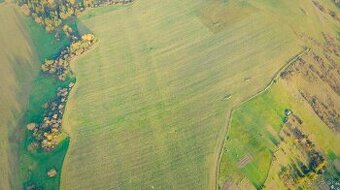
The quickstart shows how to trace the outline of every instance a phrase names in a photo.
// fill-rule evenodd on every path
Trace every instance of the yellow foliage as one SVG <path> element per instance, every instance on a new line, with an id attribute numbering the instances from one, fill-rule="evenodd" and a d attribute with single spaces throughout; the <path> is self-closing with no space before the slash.
<path id="1" fill-rule="evenodd" d="M 45 64 L 47 65 L 51 65 L 55 62 L 52 60 L 45 60 Z"/>
<path id="2" fill-rule="evenodd" d="M 50 26 L 46 26 L 45 29 L 48 33 L 52 32 L 54 28 Z"/>
<path id="3" fill-rule="evenodd" d="M 21 9 L 26 16 L 30 15 L 30 10 L 28 6 L 26 5 L 28 4 L 23 4 L 21 7 Z"/>
<path id="4" fill-rule="evenodd" d="M 56 4 L 54 0 L 47 0 L 48 4 L 48 7 L 51 8 L 55 8 L 56 6 Z"/>
<path id="5" fill-rule="evenodd" d="M 79 49 L 80 45 L 80 42 L 76 42 L 72 43 L 70 48 L 72 53 L 78 49 Z"/>
<path id="6" fill-rule="evenodd" d="M 315 180 L 317 178 L 317 174 L 313 172 L 310 172 L 309 177 L 311 180 Z"/>
<path id="7" fill-rule="evenodd" d="M 50 169 L 47 173 L 48 177 L 54 177 L 58 174 L 57 173 L 56 169 L 52 168 L 54 169 Z"/>
<path id="8" fill-rule="evenodd" d="M 305 176 L 300 178 L 297 180 L 298 185 L 299 184 L 301 184 L 301 185 L 306 183 L 307 182 L 307 178 Z"/>
<path id="9" fill-rule="evenodd" d="M 95 0 L 83 0 L 84 6 L 87 7 L 91 7 L 93 5 L 94 1 Z"/>
<path id="10" fill-rule="evenodd" d="M 27 125 L 27 129 L 31 131 L 35 129 L 36 125 L 35 123 L 31 123 Z"/>
<path id="11" fill-rule="evenodd" d="M 53 136 L 50 134 L 49 134 L 46 136 L 47 140 L 50 140 L 48 141 L 52 140 Z"/>
<path id="12" fill-rule="evenodd" d="M 326 161 L 325 160 L 323 161 L 317 166 L 316 171 L 319 171 L 326 166 Z"/>
<path id="13" fill-rule="evenodd" d="M 42 22 L 42 21 L 41 17 L 35 17 L 34 21 L 38 24 L 41 24 Z"/>
<path id="14" fill-rule="evenodd" d="M 68 0 L 69 3 L 73 5 L 75 2 L 75 0 Z"/>
<path id="15" fill-rule="evenodd" d="M 82 38 L 81 36 L 82 40 L 87 41 L 92 41 L 94 39 L 94 35 L 92 34 L 84 34 L 83 36 L 82 34 Z"/>

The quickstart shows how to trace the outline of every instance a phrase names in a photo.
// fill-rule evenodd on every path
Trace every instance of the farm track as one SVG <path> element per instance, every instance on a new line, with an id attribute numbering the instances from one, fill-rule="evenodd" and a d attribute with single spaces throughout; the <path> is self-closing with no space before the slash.
<path id="1" fill-rule="evenodd" d="M 283 66 L 280 68 L 271 80 L 267 85 L 266 87 L 250 97 L 231 109 L 231 111 L 228 117 L 229 117 L 228 124 L 225 128 L 225 136 L 223 140 L 220 145 L 220 151 L 217 164 L 216 165 L 216 170 L 215 185 L 216 185 L 214 189 L 217 189 L 218 185 L 218 178 L 220 166 L 220 164 L 224 150 L 223 152 L 225 142 L 230 130 L 232 121 L 232 118 L 235 111 L 236 110 L 244 104 L 245 104 L 263 93 L 269 89 L 270 89 L 272 85 L 276 83 L 279 78 L 281 73 L 285 71 L 287 68 L 304 55 L 308 53 L 311 49 L 312 48 L 305 48 L 305 50 L 304 50 L 295 56 L 290 60 Z"/>

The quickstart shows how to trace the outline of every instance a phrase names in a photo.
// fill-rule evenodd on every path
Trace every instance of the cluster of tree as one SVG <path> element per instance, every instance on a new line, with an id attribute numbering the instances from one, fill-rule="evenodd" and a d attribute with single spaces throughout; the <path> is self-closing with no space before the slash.
<path id="1" fill-rule="evenodd" d="M 318 155 L 317 156 L 312 158 L 309 162 L 309 166 L 304 164 L 304 163 L 299 160 L 292 164 L 287 167 L 282 165 L 281 170 L 279 173 L 279 176 L 283 181 L 287 187 L 295 187 L 298 185 L 305 186 L 303 185 L 308 184 L 313 180 L 317 179 L 318 175 L 322 174 L 325 170 L 324 169 L 326 166 L 326 162 L 325 160 L 322 156 Z"/>
<path id="2" fill-rule="evenodd" d="M 94 5 L 94 0 L 83 0 L 79 1 L 73 0 L 48 0 L 44 1 L 38 0 L 18 0 L 18 3 L 25 14 L 31 16 L 35 21 L 37 23 L 45 27 L 46 31 L 50 32 L 61 25 L 63 22 L 65 20 L 72 16 L 76 16 L 80 14 L 85 9 Z"/>
<path id="3" fill-rule="evenodd" d="M 68 38 L 72 40 L 70 41 L 76 41 L 78 39 L 76 34 L 74 33 L 72 28 L 66 24 L 63 26 L 63 31 Z"/>
<path id="4" fill-rule="evenodd" d="M 18 3 L 24 13 L 25 14 L 32 17 L 35 21 L 37 23 L 45 27 L 46 31 L 51 32 L 57 28 L 63 25 L 63 21 L 68 19 L 68 18 L 73 16 L 77 16 L 86 9 L 88 8 L 106 5 L 110 4 L 123 3 L 128 3 L 132 0 L 103 0 L 105 1 L 97 0 L 48 0 L 44 1 L 38 0 L 18 0 Z"/>
<path id="5" fill-rule="evenodd" d="M 31 131 L 34 138 L 35 138 L 35 142 L 31 143 L 28 148 L 31 151 L 36 149 L 40 146 L 42 148 L 46 151 L 49 151 L 54 149 L 58 143 L 58 138 L 62 131 L 61 121 L 62 122 L 63 111 L 65 107 L 68 95 L 74 84 L 71 82 L 67 88 L 58 88 L 57 94 L 57 98 L 55 100 L 45 104 L 45 112 L 42 123 L 39 124 L 31 123 L 27 125 L 27 129 Z M 53 60 L 46 60 L 44 64 L 41 66 L 42 72 L 47 72 L 51 74 L 55 74 L 59 80 L 65 81 L 67 76 L 70 71 L 70 62 L 74 57 L 79 55 L 83 53 L 91 47 L 97 40 L 93 34 L 83 34 L 79 40 L 73 32 L 72 28 L 67 25 L 64 25 L 63 29 L 66 35 L 68 35 L 72 40 L 71 45 L 61 52 L 57 59 Z"/>
<path id="6" fill-rule="evenodd" d="M 322 154 L 322 153 L 315 149 L 315 145 L 303 132 L 296 127 L 289 127 L 289 128 L 300 148 L 302 152 L 304 152 L 307 158 L 307 162 L 306 164 L 299 160 L 298 160 L 287 167 L 283 166 L 279 174 L 280 177 L 284 182 L 287 186 L 292 186 L 308 184 L 311 181 L 317 179 L 318 175 L 323 174 L 326 170 L 326 160 Z M 293 118 L 296 119 L 296 117 Z"/>
<path id="7" fill-rule="evenodd" d="M 328 13 L 329 15 L 330 16 L 335 19 L 335 20 L 340 21 L 340 15 L 338 14 L 334 11 L 328 8 L 326 8 L 318 1 L 314 0 L 312 1 L 317 8 L 322 12 L 324 13 Z M 333 1 L 337 7 L 340 7 L 340 0 L 333 0 Z"/>
<path id="8" fill-rule="evenodd" d="M 326 167 L 326 163 L 325 159 L 322 154 L 322 153 L 316 150 L 315 145 L 308 137 L 307 135 L 306 135 L 296 127 L 292 129 L 295 136 L 299 144 L 305 152 L 307 156 L 309 161 L 308 166 L 302 165 L 300 165 L 300 168 L 309 168 L 304 170 L 303 169 L 305 175 L 311 172 L 313 172 L 319 174 L 321 174 L 325 172 Z"/>
<path id="9" fill-rule="evenodd" d="M 35 138 L 35 142 L 31 143 L 28 148 L 30 150 L 36 150 L 39 146 L 45 150 L 45 151 L 49 151 L 54 149 L 58 143 L 58 138 L 62 131 L 61 121 L 62 122 L 63 111 L 65 107 L 68 95 L 74 84 L 71 82 L 67 88 L 58 88 L 57 95 L 55 100 L 45 104 L 44 108 L 46 109 L 43 119 L 42 123 L 38 124 L 34 123 L 27 124 L 27 129 L 31 131 L 34 138 Z M 78 40 L 73 34 L 71 28 L 65 25 L 64 29 L 70 36 L 70 37 L 75 39 L 68 48 L 62 51 L 56 60 L 46 60 L 42 67 L 42 71 L 50 73 L 56 75 L 58 79 L 64 81 L 70 71 L 70 62 L 72 58 L 79 55 L 83 53 L 87 50 L 96 42 L 96 37 L 92 34 L 85 34 L 80 37 L 82 38 Z"/>
<path id="10" fill-rule="evenodd" d="M 73 57 L 80 55 L 90 48 L 96 41 L 95 35 L 91 34 L 84 34 L 81 38 L 80 40 L 73 41 L 69 47 L 62 51 L 56 60 L 46 60 L 44 64 L 42 64 L 41 68 L 43 72 L 47 72 L 56 75 L 58 79 L 64 81 L 70 71 L 70 62 Z"/>
<path id="11" fill-rule="evenodd" d="M 40 146 L 42 148 L 46 151 L 49 151 L 54 149 L 58 143 L 58 138 L 62 131 L 62 124 L 61 126 L 63 114 L 69 93 L 75 83 L 70 82 L 68 87 L 62 88 L 58 88 L 57 93 L 57 98 L 53 101 L 45 104 L 44 107 L 46 109 L 42 123 L 37 124 L 35 123 L 31 123 L 27 125 L 27 129 L 32 132 L 32 134 L 35 139 L 35 141 L 29 145 L 28 150 L 32 151 L 36 149 Z"/>

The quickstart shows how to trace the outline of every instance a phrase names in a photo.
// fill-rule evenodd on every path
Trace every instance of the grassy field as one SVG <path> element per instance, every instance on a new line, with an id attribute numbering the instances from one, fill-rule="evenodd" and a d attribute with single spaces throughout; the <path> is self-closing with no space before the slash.
<path id="1" fill-rule="evenodd" d="M 56 40 L 54 36 L 54 33 L 48 34 L 43 27 L 34 22 L 34 20 L 28 17 L 25 17 L 25 23 L 27 31 L 32 39 L 34 47 L 36 48 L 39 58 L 41 62 L 45 61 L 45 59 L 52 59 L 59 55 L 60 51 L 64 48 L 69 45 L 69 41 L 66 39 L 64 34 L 62 32 L 61 35 L 60 40 Z M 74 27 L 75 23 L 71 21 L 70 26 Z"/>
<path id="2" fill-rule="evenodd" d="M 32 47 L 30 39 L 25 31 L 26 30 L 22 16 L 19 13 L 15 6 L 8 4 L 0 4 L 0 22 L 3 27 L 0 31 L 0 68 L 0 132 L 0 185 L 0 189 L 21 189 L 19 174 L 20 169 L 18 156 L 19 144 L 21 140 L 20 130 L 25 112 L 34 77 L 38 74 L 38 57 L 35 50 Z"/>
<path id="3" fill-rule="evenodd" d="M 275 99 L 271 93 L 267 91 L 265 93 L 241 107 L 232 115 L 231 129 L 228 133 L 224 148 L 224 153 L 221 161 L 219 179 L 219 184 L 222 185 L 227 178 L 230 177 L 235 181 L 241 181 L 245 175 L 248 180 L 258 188 L 263 184 L 266 179 L 272 157 L 271 153 L 275 151 L 275 144 L 278 140 L 275 134 L 280 128 L 283 122 L 284 113 L 284 109 L 288 108 L 285 102 L 279 99 Z M 238 162 L 247 154 L 251 155 L 253 159 L 249 164 L 242 168 L 240 168 Z"/>
<path id="4" fill-rule="evenodd" d="M 99 40 L 97 47 L 92 50 L 73 64 L 77 77 L 77 83 L 71 94 L 66 110 L 63 123 L 71 138 L 69 149 L 63 166 L 61 184 L 61 189 L 148 189 L 214 189 L 216 169 L 220 146 L 224 137 L 231 108 L 263 88 L 278 69 L 290 58 L 302 50 L 292 30 L 257 8 L 242 1 L 229 1 L 225 3 L 221 1 L 163 1 L 152 0 L 148 1 L 137 1 L 130 6 L 108 9 L 97 9 L 87 12 L 80 18 L 81 22 L 96 34 Z M 228 14 L 227 10 L 234 10 L 234 18 L 226 19 Z"/>
<path id="5" fill-rule="evenodd" d="M 306 102 L 300 98 L 296 98 L 296 96 L 292 96 L 293 92 L 289 88 L 282 80 L 279 83 L 274 85 L 271 89 L 247 103 L 243 105 L 234 113 L 230 130 L 228 134 L 220 167 L 219 183 L 221 186 L 228 177 L 232 177 L 235 182 L 238 182 L 245 177 L 256 187 L 264 184 L 268 174 L 272 157 L 272 153 L 276 151 L 275 143 L 279 141 L 277 133 L 283 123 L 284 110 L 288 108 L 292 109 L 295 113 L 301 117 L 304 123 L 302 126 L 303 131 L 311 137 L 313 141 L 324 153 L 332 152 L 339 156 L 340 152 L 339 146 L 337 146 L 339 135 L 332 132 L 316 115 Z M 242 169 L 238 168 L 238 162 L 246 153 L 250 153 L 254 159 L 252 162 Z M 271 173 L 274 177 L 277 173 Z M 267 178 L 271 180 L 271 176 Z"/>

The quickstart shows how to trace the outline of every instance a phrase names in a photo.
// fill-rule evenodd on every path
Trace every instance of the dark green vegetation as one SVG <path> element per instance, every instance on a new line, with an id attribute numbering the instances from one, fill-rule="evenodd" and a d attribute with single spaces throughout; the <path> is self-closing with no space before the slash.
<path id="1" fill-rule="evenodd" d="M 70 44 L 70 40 L 66 37 L 64 33 L 61 33 L 60 40 L 55 39 L 55 33 L 51 33 L 47 34 L 45 30 L 31 19 L 32 18 L 26 17 L 24 17 L 24 23 L 26 26 L 28 34 L 29 33 L 40 60 L 42 62 L 46 60 L 44 59 L 52 59 L 56 57 L 59 53 L 63 49 Z M 76 28 L 76 23 L 74 19 L 71 19 L 69 25 L 73 27 L 71 28 Z"/>
<path id="2" fill-rule="evenodd" d="M 68 138 L 61 139 L 61 142 L 55 150 L 47 153 L 40 149 L 36 151 L 32 152 L 28 150 L 28 145 L 33 142 L 33 138 L 24 125 L 21 127 L 25 129 L 25 137 L 20 147 L 20 155 L 21 173 L 25 188 L 34 185 L 37 187 L 41 187 L 45 189 L 59 189 L 61 168 L 64 157 L 68 147 L 69 142 Z M 45 110 L 43 106 L 44 104 L 54 98 L 58 87 L 62 87 L 68 85 L 70 79 L 67 81 L 61 81 L 53 77 L 48 77 L 44 74 L 41 71 L 35 80 L 34 80 L 27 110 L 25 121 L 25 123 L 38 123 L 42 121 Z M 55 33 L 49 33 L 49 34 L 38 25 L 27 18 L 26 21 L 30 37 L 31 37 L 34 42 L 35 47 L 39 52 L 40 64 L 43 60 L 52 58 L 58 55 L 60 50 L 70 43 L 65 37 L 58 41 L 54 37 Z M 48 179 L 47 172 L 50 168 L 56 168 L 58 174 L 55 178 Z"/>
<path id="3" fill-rule="evenodd" d="M 60 174 L 65 154 L 68 148 L 69 142 L 69 138 L 65 138 L 53 151 L 47 153 L 42 151 L 34 152 L 36 153 L 28 152 L 25 146 L 22 150 L 21 163 L 23 167 L 24 179 L 25 179 L 24 184 L 25 188 L 30 188 L 34 187 L 38 189 L 40 188 L 45 189 L 49 189 L 53 190 L 55 189 L 59 189 L 60 181 Z M 58 171 L 57 176 L 53 177 L 48 177 L 47 172 L 52 169 L 56 169 L 57 173 Z M 27 145 L 29 144 L 24 144 Z"/>
<path id="4" fill-rule="evenodd" d="M 40 40 L 45 40 L 58 41 L 59 43 L 52 44 L 52 47 L 45 49 L 41 52 L 40 56 L 45 59 L 50 58 L 54 58 L 54 60 L 46 60 L 42 67 L 42 71 L 34 82 L 28 108 L 26 121 L 28 130 L 25 134 L 25 139 L 22 145 L 21 156 L 21 161 L 25 184 L 23 185 L 28 189 L 59 189 L 59 184 L 62 163 L 65 155 L 68 148 L 69 140 L 68 136 L 62 131 L 61 124 L 63 114 L 67 100 L 68 94 L 73 86 L 75 81 L 69 66 L 71 59 L 85 52 L 95 41 L 94 35 L 90 34 L 82 35 L 80 40 L 77 40 L 77 28 L 67 28 L 63 39 L 54 39 L 55 33 L 48 34 L 44 31 L 33 27 L 40 27 L 34 24 L 29 26 L 31 27 L 30 32 L 35 31 L 41 33 L 31 33 L 34 39 L 36 34 L 40 37 L 36 41 L 38 45 Z M 62 44 L 69 41 L 66 39 L 71 39 L 70 47 L 62 48 L 66 50 L 62 50 L 55 59 L 55 51 L 61 48 Z M 54 170 L 54 175 L 49 172 Z"/>

